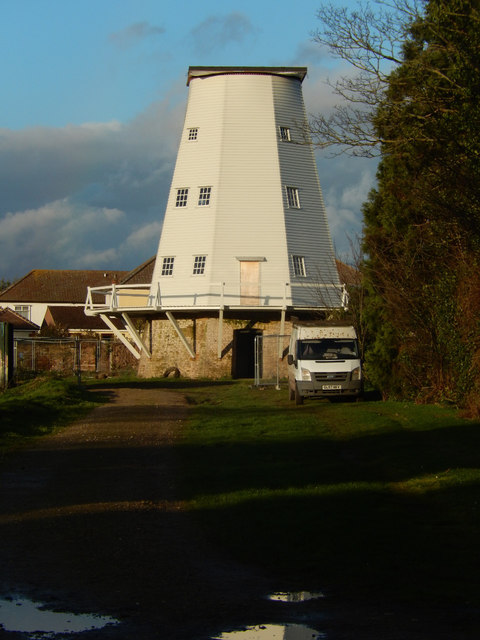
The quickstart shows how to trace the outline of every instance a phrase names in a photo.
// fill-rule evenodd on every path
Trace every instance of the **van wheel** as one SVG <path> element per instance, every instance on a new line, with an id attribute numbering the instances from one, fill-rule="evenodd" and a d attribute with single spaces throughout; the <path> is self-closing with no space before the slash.
<path id="1" fill-rule="evenodd" d="M 295 386 L 295 392 L 294 397 L 295 395 L 295 401 L 296 405 L 302 405 L 304 401 L 304 399 L 302 395 L 300 393 L 296 384 Z"/>

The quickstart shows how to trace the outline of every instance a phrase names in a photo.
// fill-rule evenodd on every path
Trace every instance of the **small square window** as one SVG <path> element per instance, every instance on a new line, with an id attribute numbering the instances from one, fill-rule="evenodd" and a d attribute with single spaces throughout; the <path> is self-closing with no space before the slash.
<path id="1" fill-rule="evenodd" d="M 196 127 L 194 128 L 189 128 L 188 131 L 188 140 L 191 141 L 197 140 L 198 136 L 198 128 Z"/>
<path id="2" fill-rule="evenodd" d="M 290 131 L 289 127 L 280 126 L 279 128 L 280 132 L 280 139 L 283 141 L 291 141 Z"/>
<path id="3" fill-rule="evenodd" d="M 176 202 L 176 207 L 186 207 L 187 203 L 188 193 L 188 188 L 179 188 L 181 189 L 177 189 Z"/>
<path id="4" fill-rule="evenodd" d="M 205 271 L 206 260 L 206 256 L 204 255 L 202 256 L 195 256 L 194 259 L 193 271 L 193 275 L 203 275 Z"/>
<path id="5" fill-rule="evenodd" d="M 162 266 L 162 270 L 161 275 L 164 276 L 173 276 L 174 257 L 164 257 L 163 259 Z"/>
<path id="6" fill-rule="evenodd" d="M 298 188 L 294 187 L 291 187 L 287 186 L 286 189 L 288 207 L 291 208 L 300 208 L 300 206 Z"/>
<path id="7" fill-rule="evenodd" d="M 200 190 L 198 204 L 200 206 L 208 206 L 210 203 L 211 189 L 213 188 L 209 187 L 201 187 Z"/>
<path id="8" fill-rule="evenodd" d="M 293 265 L 294 275 L 300 277 L 306 277 L 306 275 L 305 260 L 303 256 L 299 256 L 293 255 L 292 258 Z"/>

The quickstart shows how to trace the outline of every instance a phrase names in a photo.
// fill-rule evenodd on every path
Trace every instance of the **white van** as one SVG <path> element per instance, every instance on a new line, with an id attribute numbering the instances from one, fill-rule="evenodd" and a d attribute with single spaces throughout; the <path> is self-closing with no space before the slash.
<path id="1" fill-rule="evenodd" d="M 363 385 L 361 363 L 357 335 L 354 327 L 350 325 L 333 325 L 313 323 L 299 323 L 292 326 L 288 357 L 289 398 L 302 405 L 304 397 L 348 397 L 353 398 L 361 396 Z"/>

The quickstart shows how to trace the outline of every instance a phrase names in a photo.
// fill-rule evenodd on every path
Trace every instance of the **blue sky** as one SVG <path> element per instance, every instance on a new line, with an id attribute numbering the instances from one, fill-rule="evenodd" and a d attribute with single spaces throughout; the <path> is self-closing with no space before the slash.
<path id="1" fill-rule="evenodd" d="M 132 269 L 156 252 L 187 99 L 186 75 L 189 65 L 306 66 L 310 69 L 303 88 L 308 112 L 331 109 L 334 100 L 324 80 L 346 71 L 310 38 L 318 23 L 316 17 L 319 1 L 305 0 L 295 3 L 278 0 L 245 0 L 241 3 L 224 0 L 205 0 L 201 2 L 179 0 L 0 0 L 0 75 L 2 87 L 0 113 L 0 278 L 18 278 L 33 268 Z M 316 154 L 334 243 L 341 257 L 348 252 L 349 240 L 361 231 L 360 207 L 374 181 L 375 163 L 363 159 L 329 158 L 326 152 Z"/>

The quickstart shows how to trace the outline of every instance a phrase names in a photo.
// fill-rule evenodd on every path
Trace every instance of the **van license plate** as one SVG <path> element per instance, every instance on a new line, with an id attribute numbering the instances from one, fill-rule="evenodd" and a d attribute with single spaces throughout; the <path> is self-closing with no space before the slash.
<path id="1" fill-rule="evenodd" d="M 325 390 L 339 390 L 342 388 L 341 385 L 322 385 L 322 389 Z"/>

